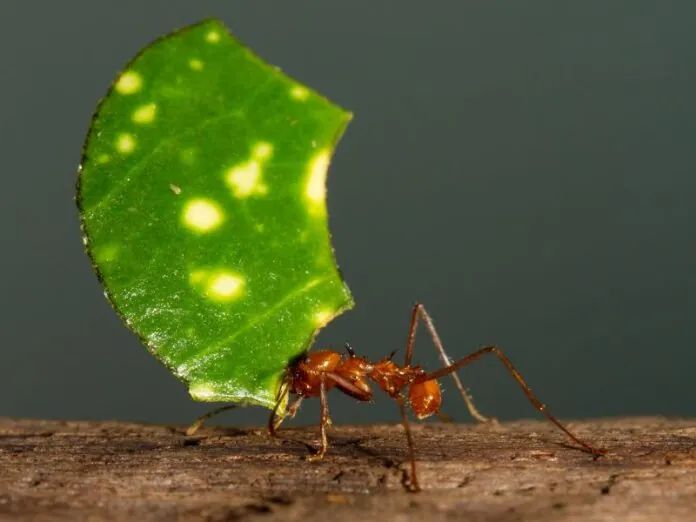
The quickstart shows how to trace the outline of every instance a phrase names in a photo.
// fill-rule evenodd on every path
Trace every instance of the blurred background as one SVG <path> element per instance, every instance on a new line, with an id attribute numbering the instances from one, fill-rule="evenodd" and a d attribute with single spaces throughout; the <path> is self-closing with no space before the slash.
<path id="1" fill-rule="evenodd" d="M 130 335 L 106 301 L 83 250 L 73 198 L 77 167 L 92 111 L 116 74 L 138 50 L 158 36 L 210 16 L 219 17 L 257 54 L 356 113 L 336 153 L 328 181 L 330 221 L 337 258 L 358 305 L 322 330 L 318 345 L 339 348 L 349 340 L 359 353 L 378 358 L 404 345 L 412 301 L 425 302 L 452 357 L 463 356 L 484 343 L 500 344 L 553 413 L 564 418 L 649 414 L 696 416 L 694 368 L 696 364 L 696 204 L 696 30 L 696 2 L 626 2 L 482 2 L 398 0 L 188 1 L 3 0 L 0 4 L 0 153 L 2 157 L 0 196 L 0 416 L 188 423 L 210 406 L 190 401 L 185 388 Z M 482 411 L 503 420 L 537 415 L 497 360 L 486 358 L 460 372 Z M 385 397 L 364 405 L 333 392 L 331 408 L 336 423 L 397 421 L 396 407 Z M 259 407 L 230 412 L 218 421 L 233 424 L 263 424 L 268 413 Z M 452 384 L 446 380 L 444 410 L 462 422 L 469 417 Z M 427 336 L 419 335 L 415 358 L 430 370 L 440 365 Z M 311 423 L 318 419 L 317 401 L 305 404 L 298 422 Z"/>

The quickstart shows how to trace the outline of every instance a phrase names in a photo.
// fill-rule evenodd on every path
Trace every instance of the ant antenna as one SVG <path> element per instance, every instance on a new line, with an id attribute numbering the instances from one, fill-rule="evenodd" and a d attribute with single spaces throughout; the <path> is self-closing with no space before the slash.
<path id="1" fill-rule="evenodd" d="M 354 357 L 356 356 L 356 354 L 354 350 L 350 344 L 346 342 L 344 346 L 349 355 L 349 356 Z"/>

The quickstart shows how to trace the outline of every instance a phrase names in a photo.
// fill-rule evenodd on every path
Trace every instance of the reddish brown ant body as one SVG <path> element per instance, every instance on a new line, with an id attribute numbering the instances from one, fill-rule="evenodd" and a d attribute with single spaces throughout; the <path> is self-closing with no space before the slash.
<path id="1" fill-rule="evenodd" d="M 358 356 L 350 346 L 346 344 L 347 355 L 331 350 L 321 350 L 308 353 L 289 367 L 276 404 L 269 420 L 269 431 L 273 436 L 284 419 L 294 417 L 304 398 L 319 397 L 321 404 L 321 418 L 320 422 L 321 446 L 315 454 L 308 457 L 309 461 L 322 459 L 328 449 L 327 427 L 331 424 L 328 407 L 327 392 L 334 388 L 360 401 L 370 401 L 373 395 L 370 380 L 398 403 L 407 438 L 411 468 L 411 490 L 420 491 L 416 471 L 414 446 L 406 411 L 408 405 L 419 420 L 438 413 L 442 400 L 438 379 L 451 374 L 473 417 L 480 421 L 489 420 L 477 411 L 472 400 L 455 372 L 487 353 L 495 354 L 518 383 L 534 407 L 585 451 L 596 457 L 603 455 L 605 450 L 597 449 L 580 440 L 547 411 L 545 405 L 536 397 L 507 357 L 496 346 L 486 346 L 452 363 L 445 352 L 432 320 L 422 304 L 416 303 L 413 307 L 406 347 L 405 361 L 403 367 L 393 361 L 394 352 L 388 357 L 374 363 L 363 357 Z M 433 372 L 427 372 L 419 366 L 411 366 L 415 337 L 419 318 L 423 320 L 445 367 Z M 236 406 L 228 405 L 213 411 L 199 418 L 187 432 L 190 436 L 211 416 Z M 276 411 L 287 399 L 288 395 L 295 396 L 284 414 L 280 415 Z"/>
<path id="2" fill-rule="evenodd" d="M 327 391 L 334 387 L 346 394 L 360 401 L 370 401 L 373 393 L 368 380 L 374 381 L 383 391 L 395 399 L 401 397 L 403 388 L 407 388 L 408 404 L 418 419 L 426 418 L 438 411 L 441 403 L 441 394 L 439 383 L 434 379 L 423 381 L 419 379 L 427 373 L 418 366 L 408 366 L 400 367 L 389 358 L 373 363 L 366 358 L 357 356 L 350 345 L 346 345 L 348 357 L 344 357 L 336 351 L 328 350 L 317 351 L 309 354 L 302 360 L 291 368 L 290 388 L 292 393 L 305 398 L 320 396 L 322 383 Z"/>

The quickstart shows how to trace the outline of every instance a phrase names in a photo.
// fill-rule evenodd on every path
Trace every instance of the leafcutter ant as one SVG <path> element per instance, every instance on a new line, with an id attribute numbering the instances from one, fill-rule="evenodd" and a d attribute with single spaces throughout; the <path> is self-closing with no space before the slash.
<path id="1" fill-rule="evenodd" d="M 309 456 L 308 460 L 321 460 L 328 449 L 327 427 L 331 424 L 329 413 L 327 394 L 333 387 L 360 401 L 370 401 L 373 395 L 371 383 L 375 384 L 396 401 L 399 407 L 409 449 L 410 475 L 410 490 L 420 491 L 415 458 L 415 448 L 406 409 L 410 408 L 418 420 L 439 413 L 442 400 L 439 379 L 451 375 L 472 416 L 481 422 L 489 420 L 479 413 L 455 371 L 488 354 L 493 354 L 498 358 L 518 383 L 533 406 L 584 451 L 596 458 L 604 454 L 605 450 L 595 448 L 579 439 L 549 412 L 544 404 L 539 400 L 507 357 L 500 349 L 492 345 L 486 346 L 452 363 L 444 349 L 431 317 L 422 304 L 416 303 L 412 310 L 404 363 L 400 365 L 393 361 L 394 353 L 376 363 L 357 355 L 350 345 L 346 345 L 346 355 L 330 349 L 309 352 L 289 367 L 278 397 L 276 408 L 272 411 L 268 425 L 269 433 L 275 436 L 282 422 L 294 416 L 305 398 L 319 397 L 321 405 L 320 431 L 321 445 L 314 455 Z M 445 367 L 429 373 L 418 365 L 411 365 L 417 328 L 419 320 L 423 321 Z M 236 406 L 228 405 L 201 416 L 186 433 L 191 436 L 209 417 Z M 277 414 L 279 407 L 289 396 L 293 397 L 284 415 Z"/>

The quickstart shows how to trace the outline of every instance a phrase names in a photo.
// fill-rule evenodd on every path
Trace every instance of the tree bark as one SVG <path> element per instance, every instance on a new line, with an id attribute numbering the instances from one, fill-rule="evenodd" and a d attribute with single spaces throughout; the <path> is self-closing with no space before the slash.
<path id="1" fill-rule="evenodd" d="M 318 444 L 317 427 L 281 429 L 279 438 L 270 438 L 262 428 L 240 429 L 207 426 L 192 437 L 185 436 L 185 426 L 142 425 L 117 422 L 76 422 L 0 419 L 0 520 L 60 520 L 215 521 L 250 520 L 384 522 L 388 520 L 557 521 L 637 521 L 696 520 L 696 420 L 633 418 L 569 423 L 572 429 L 583 439 L 610 451 L 598 460 L 569 446 L 561 433 L 545 422 L 527 421 L 497 425 L 423 424 L 413 425 L 422 494 L 407 493 L 402 485 L 409 472 L 404 432 L 401 425 L 337 426 L 330 430 L 330 448 L 324 461 L 307 463 L 308 445 Z"/>

